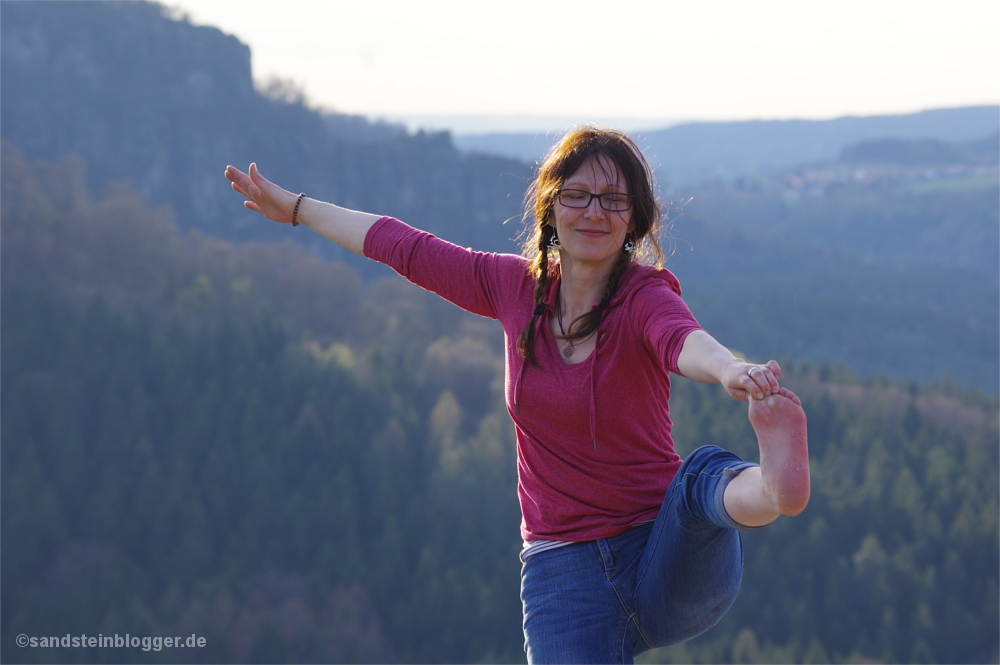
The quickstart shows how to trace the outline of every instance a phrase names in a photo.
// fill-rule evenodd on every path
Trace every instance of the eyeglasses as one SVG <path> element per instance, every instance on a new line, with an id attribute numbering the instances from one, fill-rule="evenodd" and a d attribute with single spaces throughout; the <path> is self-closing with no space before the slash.
<path id="1" fill-rule="evenodd" d="M 613 212 L 622 212 L 630 209 L 633 197 L 628 194 L 613 192 L 601 194 L 592 194 L 583 190 L 571 189 L 562 189 L 557 192 L 557 200 L 564 206 L 570 208 L 587 208 L 593 199 L 598 199 L 601 207 L 606 211 Z"/>

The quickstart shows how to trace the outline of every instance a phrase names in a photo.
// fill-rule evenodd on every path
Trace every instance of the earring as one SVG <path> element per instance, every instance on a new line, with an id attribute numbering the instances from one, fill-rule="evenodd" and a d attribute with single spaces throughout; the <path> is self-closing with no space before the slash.
<path id="1" fill-rule="evenodd" d="M 635 251 L 635 244 L 630 234 L 627 238 L 623 248 L 626 253 L 633 254 Z"/>
<path id="2" fill-rule="evenodd" d="M 549 242 L 547 246 L 550 249 L 561 249 L 561 244 L 557 235 L 556 231 L 553 229 Z"/>

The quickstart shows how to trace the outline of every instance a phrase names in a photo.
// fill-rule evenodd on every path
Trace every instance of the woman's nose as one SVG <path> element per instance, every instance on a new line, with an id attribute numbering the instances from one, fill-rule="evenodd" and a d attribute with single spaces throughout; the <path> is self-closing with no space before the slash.
<path id="1" fill-rule="evenodd" d="M 603 216 L 604 212 L 600 199 L 596 197 L 592 197 L 586 209 L 585 214 L 592 217 Z"/>

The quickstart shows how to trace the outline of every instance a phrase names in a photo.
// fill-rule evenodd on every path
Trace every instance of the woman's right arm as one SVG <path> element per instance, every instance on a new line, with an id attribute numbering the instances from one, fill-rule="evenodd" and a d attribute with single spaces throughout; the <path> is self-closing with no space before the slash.
<path id="1" fill-rule="evenodd" d="M 364 255 L 364 241 L 369 230 L 382 216 L 374 214 L 351 210 L 305 197 L 299 204 L 295 219 L 334 242 L 360 255 Z M 245 207 L 260 213 L 275 222 L 290 224 L 298 196 L 270 182 L 260 174 L 255 164 L 251 164 L 247 174 L 232 166 L 226 168 L 225 177 L 232 182 L 233 189 L 246 197 Z"/>
<path id="2" fill-rule="evenodd" d="M 296 219 L 332 241 L 358 254 L 386 264 L 415 284 L 434 292 L 466 310 L 486 317 L 499 318 L 506 309 L 505 303 L 518 297 L 513 286 L 522 285 L 526 273 L 522 258 L 509 255 L 481 253 L 461 248 L 399 222 L 383 228 L 383 232 L 370 241 L 371 256 L 365 254 L 365 243 L 370 229 L 383 216 L 346 209 L 304 197 L 296 214 Z M 299 195 L 283 189 L 261 176 L 255 164 L 251 164 L 247 174 L 231 166 L 226 167 L 225 175 L 232 183 L 233 189 L 246 197 L 245 206 L 278 223 L 290 223 Z"/>

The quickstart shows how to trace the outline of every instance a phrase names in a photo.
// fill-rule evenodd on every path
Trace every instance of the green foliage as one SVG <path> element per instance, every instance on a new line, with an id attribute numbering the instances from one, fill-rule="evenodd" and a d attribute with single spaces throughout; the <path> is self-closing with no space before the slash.
<path id="1" fill-rule="evenodd" d="M 349 267 L 321 263 L 293 245 L 232 245 L 195 234 L 183 236 L 160 214 L 137 205 L 135 195 L 121 188 L 95 204 L 77 187 L 75 197 L 49 196 L 40 178 L 79 185 L 79 170 L 73 162 L 28 165 L 5 146 L 3 229 L 3 635 L 60 633 L 67 627 L 92 633 L 173 634 L 195 630 L 209 638 L 209 650 L 180 656 L 209 661 L 341 661 L 517 659 L 519 607 L 516 563 L 518 514 L 511 428 L 499 397 L 497 339 L 472 320 L 458 326 L 453 308 L 404 288 L 399 280 L 374 284 L 363 308 L 359 280 Z M 132 660 L 134 653 L 80 650 L 18 652 L 42 660 Z"/>
<path id="2" fill-rule="evenodd" d="M 973 392 L 950 394 L 938 387 L 897 386 L 875 382 L 865 385 L 847 374 L 835 379 L 828 368 L 793 364 L 781 380 L 801 397 L 809 417 L 812 499 L 805 513 L 795 519 L 783 518 L 765 529 L 744 533 L 746 567 L 743 588 L 733 609 L 714 630 L 686 644 L 648 654 L 643 662 L 855 662 L 860 658 L 884 662 L 995 662 L 998 654 L 998 527 L 998 410 L 996 400 Z M 752 431 L 736 405 L 726 409 L 712 387 L 679 381 L 672 399 L 679 450 L 706 444 L 721 445 L 754 459 Z"/>

